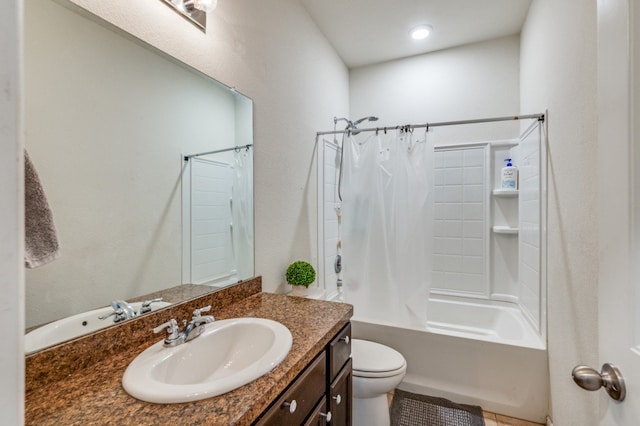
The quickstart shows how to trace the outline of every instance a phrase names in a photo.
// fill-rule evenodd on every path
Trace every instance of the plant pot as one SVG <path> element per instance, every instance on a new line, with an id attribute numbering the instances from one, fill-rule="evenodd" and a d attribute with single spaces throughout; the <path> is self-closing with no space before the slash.
<path id="1" fill-rule="evenodd" d="M 308 288 L 304 286 L 298 285 L 292 285 L 292 290 L 290 293 L 291 296 L 304 297 L 308 296 Z"/>

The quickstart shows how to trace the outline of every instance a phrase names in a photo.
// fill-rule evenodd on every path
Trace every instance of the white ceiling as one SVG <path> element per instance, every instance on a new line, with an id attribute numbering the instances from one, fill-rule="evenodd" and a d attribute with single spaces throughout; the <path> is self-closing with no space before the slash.
<path id="1" fill-rule="evenodd" d="M 351 68 L 410 56 L 519 33 L 525 20 L 531 0 L 300 0 L 347 66 Z M 421 24 L 427 24 L 433 26 L 433 33 L 426 39 L 418 42 L 410 38 L 409 29 Z"/>

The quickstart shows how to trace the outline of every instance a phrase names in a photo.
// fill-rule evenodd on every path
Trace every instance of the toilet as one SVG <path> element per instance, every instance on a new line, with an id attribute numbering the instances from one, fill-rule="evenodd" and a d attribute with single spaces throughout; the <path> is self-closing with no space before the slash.
<path id="1" fill-rule="evenodd" d="M 353 393 L 353 426 L 390 426 L 390 420 L 387 393 L 395 389 L 402 381 L 406 372 L 406 362 L 402 354 L 391 348 L 375 342 L 357 339 L 352 339 L 351 344 L 352 357 Z"/>

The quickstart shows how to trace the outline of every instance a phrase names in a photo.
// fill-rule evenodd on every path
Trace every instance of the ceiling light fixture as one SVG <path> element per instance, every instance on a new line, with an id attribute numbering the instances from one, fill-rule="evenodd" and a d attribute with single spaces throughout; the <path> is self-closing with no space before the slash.
<path id="1" fill-rule="evenodd" d="M 429 25 L 424 24 L 426 25 L 420 25 L 415 27 L 411 29 L 409 33 L 414 40 L 422 40 L 428 37 L 432 31 L 434 29 Z"/>
<path id="2" fill-rule="evenodd" d="M 207 13 L 213 11 L 217 6 L 218 0 L 161 0 L 166 4 L 170 6 L 181 15 L 204 31 L 206 30 Z"/>
<path id="3" fill-rule="evenodd" d="M 213 11 L 217 6 L 217 0 L 184 0 L 183 3 L 185 10 L 191 11 L 195 9 L 200 10 L 206 13 Z"/>

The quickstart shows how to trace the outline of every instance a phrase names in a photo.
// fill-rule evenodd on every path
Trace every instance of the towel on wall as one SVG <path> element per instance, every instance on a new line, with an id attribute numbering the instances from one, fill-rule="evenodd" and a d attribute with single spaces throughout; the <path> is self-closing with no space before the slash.
<path id="1" fill-rule="evenodd" d="M 24 156 L 25 160 L 25 249 L 24 257 L 26 268 L 34 268 L 50 262 L 57 258 L 59 254 L 59 246 L 57 234 L 53 221 L 53 217 L 43 189 L 36 171 L 25 150 Z"/>

